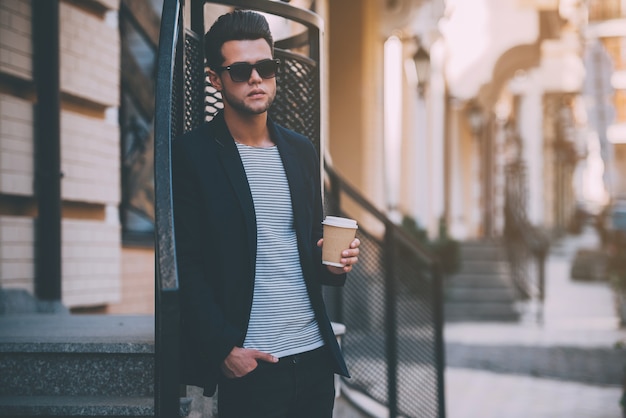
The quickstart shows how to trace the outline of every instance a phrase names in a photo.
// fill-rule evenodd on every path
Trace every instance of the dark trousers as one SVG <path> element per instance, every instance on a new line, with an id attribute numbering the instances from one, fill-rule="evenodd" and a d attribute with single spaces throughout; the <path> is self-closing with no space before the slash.
<path id="1" fill-rule="evenodd" d="M 334 375 L 330 365 L 329 355 L 325 347 L 305 353 L 281 358 L 278 364 L 260 362 L 258 367 L 246 376 L 235 379 L 222 379 L 218 387 L 218 410 L 219 418 L 332 418 L 335 392 L 334 387 Z"/>

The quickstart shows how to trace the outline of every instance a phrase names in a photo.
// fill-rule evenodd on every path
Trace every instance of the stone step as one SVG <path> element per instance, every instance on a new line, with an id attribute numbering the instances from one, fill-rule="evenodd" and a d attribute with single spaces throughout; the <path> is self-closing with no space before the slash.
<path id="1" fill-rule="evenodd" d="M 66 417 L 93 417 L 97 418 L 104 417 L 111 418 L 120 417 L 155 417 L 154 397 L 132 397 L 126 396 L 122 397 L 102 396 L 0 396 L 0 416 L 11 417 L 39 417 L 43 416 Z M 191 398 L 182 398 L 180 405 L 180 416 L 184 417 L 190 414 Z"/>
<path id="2" fill-rule="evenodd" d="M 470 243 L 472 244 L 463 243 L 460 247 L 460 255 L 463 260 L 490 260 L 501 261 L 506 259 L 506 254 L 503 247 L 500 245 L 491 243 L 487 244 Z"/>
<path id="3" fill-rule="evenodd" d="M 33 417 L 37 416 L 60 417 L 88 416 L 93 417 L 151 417 L 155 415 L 154 406 L 154 316 L 145 316 L 22 314 L 16 315 L 0 315 L 0 417 Z M 191 399 L 181 398 L 181 416 L 189 415 Z"/>
<path id="4" fill-rule="evenodd" d="M 501 321 L 506 322 L 519 320 L 520 315 L 516 310 L 514 304 L 510 303 L 492 302 L 468 303 L 446 303 L 444 306 L 444 317 L 445 321 Z"/>
<path id="5" fill-rule="evenodd" d="M 509 267 L 508 263 L 504 261 L 484 260 L 473 260 L 463 259 L 461 263 L 460 268 L 458 274 L 509 274 Z"/>
<path id="6" fill-rule="evenodd" d="M 505 247 L 499 242 L 487 240 L 471 241 L 461 243 L 460 249 L 461 263 L 459 271 L 454 275 L 446 279 L 444 291 L 445 298 L 444 317 L 446 321 L 515 321 L 519 319 L 519 315 L 515 308 L 516 302 L 516 294 L 510 274 L 510 269 L 506 256 Z"/>
<path id="7" fill-rule="evenodd" d="M 0 396 L 111 396 L 152 397 L 154 393 L 154 364 L 153 317 L 134 317 L 63 315 L 7 315 L 0 318 Z"/>
<path id="8" fill-rule="evenodd" d="M 0 371 L 0 395 L 5 396 L 95 396 L 100 395 L 141 397 L 154 395 L 154 356 L 150 353 L 91 352 L 82 350 L 62 351 L 68 345 L 44 345 L 44 352 L 16 352 L 6 351 L 6 346 L 0 345 Z M 72 349 L 81 347 L 70 345 Z"/>
<path id="9" fill-rule="evenodd" d="M 514 290 L 508 287 L 498 288 L 476 288 L 468 287 L 464 288 L 458 287 L 450 288 L 445 290 L 445 299 L 446 303 L 463 302 L 490 302 L 513 303 L 516 301 L 516 296 Z"/>
<path id="10" fill-rule="evenodd" d="M 512 282 L 508 276 L 500 274 L 486 275 L 464 274 L 458 274 L 446 279 L 446 287 L 449 288 L 460 287 L 465 288 L 469 287 L 474 288 L 492 288 L 496 289 L 507 288 L 512 288 Z"/>

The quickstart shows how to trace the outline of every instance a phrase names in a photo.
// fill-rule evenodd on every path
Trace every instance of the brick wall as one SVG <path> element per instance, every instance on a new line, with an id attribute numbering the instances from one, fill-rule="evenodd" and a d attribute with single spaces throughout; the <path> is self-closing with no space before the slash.
<path id="1" fill-rule="evenodd" d="M 34 277 L 34 250 L 33 246 L 34 242 L 34 223 L 31 218 L 10 216 L 0 216 L 0 287 L 5 288 L 18 288 L 25 289 L 32 293 L 34 289 L 33 281 Z"/>
<path id="2" fill-rule="evenodd" d="M 121 246 L 119 225 L 111 225 L 101 222 L 65 219 L 62 224 L 63 243 L 62 248 L 62 301 L 67 307 L 86 306 L 94 306 L 120 302 L 121 272 Z"/>
<path id="3" fill-rule="evenodd" d="M 65 219 L 62 223 L 63 244 L 62 249 L 62 270 L 63 274 L 62 287 L 62 301 L 67 307 L 84 306 L 95 306 L 120 302 L 121 272 L 121 244 L 119 240 L 119 227 L 98 222 Z M 0 216 L 0 287 L 25 289 L 30 292 L 34 293 L 34 219 L 25 217 Z"/>
<path id="4" fill-rule="evenodd" d="M 96 0 L 89 2 L 60 1 L 60 78 L 62 98 L 61 125 L 61 169 L 64 175 L 61 182 L 64 214 L 62 225 L 62 302 L 69 307 L 85 307 L 118 304 L 122 299 L 122 250 L 120 225 L 116 212 L 120 199 L 120 134 L 116 116 L 119 103 L 120 75 L 120 47 L 117 14 L 120 0 Z M 31 0 L 0 0 L 0 287 L 18 287 L 34 292 L 34 220 L 31 216 L 36 212 L 36 199 L 25 200 L 31 209 L 27 212 L 20 212 L 20 206 L 10 207 L 16 196 L 29 197 L 34 195 L 34 102 Z M 73 209 L 64 211 L 70 201 Z M 153 306 L 153 296 L 148 299 Z M 153 291 L 150 284 L 147 292 Z M 152 262 L 147 265 L 153 269 Z"/>
<path id="5" fill-rule="evenodd" d="M 29 196 L 33 194 L 33 109 L 31 102 L 0 93 L 0 193 Z"/>
<path id="6" fill-rule="evenodd" d="M 61 117 L 61 126 L 62 136 L 61 145 L 62 171 L 64 175 L 62 182 L 62 197 L 68 200 L 109 204 L 118 204 L 120 200 L 120 159 L 119 126 L 98 118 L 94 118 L 63 110 Z"/>
<path id="7" fill-rule="evenodd" d="M 70 4 L 61 2 L 59 11 L 61 24 L 60 31 L 61 59 L 61 91 L 107 106 L 117 106 L 119 102 L 119 87 L 120 49 L 119 34 L 116 21 L 88 13 Z"/>
<path id="8" fill-rule="evenodd" d="M 153 249 L 127 247 L 122 249 L 121 262 L 122 292 L 122 297 L 119 303 L 109 305 L 107 312 L 115 314 L 153 314 L 155 306 L 154 280 L 155 270 L 155 255 Z"/>
<path id="9" fill-rule="evenodd" d="M 0 72 L 26 79 L 32 79 L 32 58 L 31 35 L 31 10 L 30 1 L 26 0 L 4 0 L 0 2 Z"/>

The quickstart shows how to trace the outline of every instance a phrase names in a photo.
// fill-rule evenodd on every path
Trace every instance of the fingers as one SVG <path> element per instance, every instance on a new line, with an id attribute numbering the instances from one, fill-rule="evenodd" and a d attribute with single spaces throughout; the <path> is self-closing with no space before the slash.
<path id="1" fill-rule="evenodd" d="M 350 248 L 342 251 L 341 255 L 342 257 L 342 264 L 348 263 L 349 264 L 353 264 L 357 262 L 357 259 L 360 252 L 359 248 L 360 244 L 360 239 L 356 239 L 350 244 Z"/>
<path id="2" fill-rule="evenodd" d="M 258 360 L 259 360 L 271 363 L 275 363 L 279 361 L 280 360 L 276 357 L 268 353 L 263 352 L 256 350 L 249 350 L 253 352 L 253 356 Z"/>
<path id="3" fill-rule="evenodd" d="M 258 361 L 263 361 L 271 363 L 275 363 L 279 360 L 270 354 L 262 352 L 257 350 L 238 347 L 234 347 L 229 354 L 224 360 L 221 366 L 222 371 L 227 378 L 238 378 L 244 376 L 254 370 L 258 365 Z"/>
<path id="4" fill-rule="evenodd" d="M 358 257 L 360 252 L 359 247 L 361 243 L 359 239 L 355 238 L 351 243 L 349 248 L 341 252 L 342 259 L 341 257 L 340 263 L 344 265 L 344 267 L 339 267 L 327 266 L 328 270 L 335 274 L 349 273 L 352 269 L 352 266 L 358 262 Z M 323 238 L 317 241 L 317 245 L 322 248 L 323 242 Z"/>

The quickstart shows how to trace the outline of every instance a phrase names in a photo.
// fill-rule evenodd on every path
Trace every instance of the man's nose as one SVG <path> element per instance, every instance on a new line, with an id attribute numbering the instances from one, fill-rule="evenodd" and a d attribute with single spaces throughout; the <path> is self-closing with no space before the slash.
<path id="1" fill-rule="evenodd" d="M 256 68 L 253 67 L 249 78 L 249 81 L 259 82 L 262 81 L 262 78 L 258 72 Z"/>

